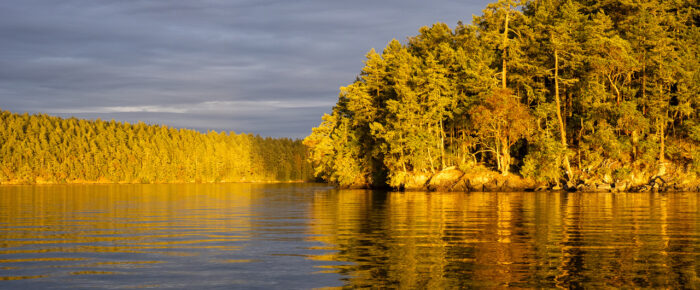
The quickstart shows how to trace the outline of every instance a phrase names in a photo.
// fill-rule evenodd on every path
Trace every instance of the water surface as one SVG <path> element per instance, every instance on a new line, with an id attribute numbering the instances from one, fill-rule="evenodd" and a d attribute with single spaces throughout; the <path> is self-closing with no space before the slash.
<path id="1" fill-rule="evenodd" d="M 356 287 L 450 288 L 467 287 L 700 287 L 700 201 L 696 193 L 424 193 L 418 192 L 396 193 L 356 190 L 338 190 L 319 184 L 192 184 L 188 185 L 100 185 L 0 186 L 0 288 L 198 288 L 284 289 L 351 286 Z"/>

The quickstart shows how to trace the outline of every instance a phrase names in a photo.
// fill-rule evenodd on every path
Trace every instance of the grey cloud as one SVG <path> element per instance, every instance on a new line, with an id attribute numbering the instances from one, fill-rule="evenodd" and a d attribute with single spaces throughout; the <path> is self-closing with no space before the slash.
<path id="1" fill-rule="evenodd" d="M 228 130 L 258 133 L 264 136 L 303 136 L 319 123 L 321 114 L 329 111 L 337 98 L 338 88 L 351 82 L 360 71 L 365 53 L 371 48 L 381 49 L 393 38 L 401 40 L 416 34 L 419 27 L 439 21 L 453 25 L 459 20 L 468 21 L 486 5 L 487 1 L 326 1 L 318 0 L 296 1 L 226 1 L 208 0 L 200 1 L 178 0 L 161 1 L 29 0 L 9 0 L 0 3 L 0 108 L 17 112 L 44 112 L 67 116 L 137 121 L 203 130 Z"/>

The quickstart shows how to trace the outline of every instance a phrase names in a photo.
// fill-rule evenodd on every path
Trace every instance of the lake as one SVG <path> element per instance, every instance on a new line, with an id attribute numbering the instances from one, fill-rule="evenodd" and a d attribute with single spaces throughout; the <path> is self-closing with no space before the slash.
<path id="1" fill-rule="evenodd" d="M 700 200 L 697 193 L 567 193 L 527 192 L 505 193 L 440 193 L 340 190 L 321 184 L 178 184 L 174 185 L 68 185 L 0 186 L 0 288 L 25 289 L 48 288 L 197 288 L 290 289 L 324 287 L 456 288 L 465 287 L 637 287 L 700 288 Z"/>

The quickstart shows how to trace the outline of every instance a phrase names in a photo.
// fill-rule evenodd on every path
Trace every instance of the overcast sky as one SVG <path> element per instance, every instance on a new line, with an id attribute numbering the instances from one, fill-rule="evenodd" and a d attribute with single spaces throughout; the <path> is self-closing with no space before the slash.
<path id="1" fill-rule="evenodd" d="M 415 35 L 421 26 L 443 21 L 453 28 L 458 21 L 471 22 L 472 15 L 479 14 L 489 1 L 479 0 L 444 1 L 316 0 L 303 1 L 283 0 L 218 1 L 214 0 L 108 1 L 86 0 L 0 0 L 0 108 L 14 112 L 45 113 L 61 116 L 134 122 L 140 120 L 149 123 L 194 129 L 245 132 L 278 137 L 304 137 L 318 124 L 323 113 L 329 112 L 337 100 L 338 88 L 352 82 L 362 67 L 366 52 L 373 48 L 381 51 L 392 38 L 405 42 L 407 37 Z"/>

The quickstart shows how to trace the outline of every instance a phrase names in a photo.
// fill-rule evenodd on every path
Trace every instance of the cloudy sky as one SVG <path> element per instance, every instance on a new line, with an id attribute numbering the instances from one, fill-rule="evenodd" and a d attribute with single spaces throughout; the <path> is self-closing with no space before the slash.
<path id="1" fill-rule="evenodd" d="M 407 37 L 417 34 L 419 27 L 440 21 L 454 27 L 458 20 L 470 22 L 473 14 L 479 14 L 489 1 L 479 0 L 440 1 L 394 0 L 389 1 L 373 0 L 334 1 L 328 0 L 158 0 L 109 1 L 87 0 L 0 0 L 0 109 L 16 112 L 40 112 L 61 116 L 134 122 L 140 120 L 149 123 L 202 130 L 247 132 L 276 137 L 302 137 L 310 133 L 310 128 L 318 124 L 323 113 L 330 111 L 337 98 L 338 88 L 351 82 L 360 71 L 366 52 L 373 47 L 380 51 L 393 38 L 404 42 Z"/>

